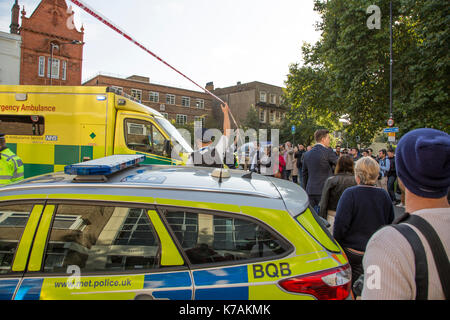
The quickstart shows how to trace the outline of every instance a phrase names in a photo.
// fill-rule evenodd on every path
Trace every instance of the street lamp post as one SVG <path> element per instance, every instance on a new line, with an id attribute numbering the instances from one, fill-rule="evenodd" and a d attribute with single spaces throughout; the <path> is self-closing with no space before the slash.
<path id="1" fill-rule="evenodd" d="M 82 44 L 82 42 L 77 40 L 73 40 L 69 42 L 59 43 L 59 45 L 57 45 L 53 43 L 51 43 L 51 53 L 50 70 L 50 85 L 52 85 L 53 73 L 53 59 L 54 51 L 55 47 L 57 49 L 61 48 L 58 46 L 68 44 Z"/>
<path id="2" fill-rule="evenodd" d="M 393 116 L 393 83 L 392 85 L 393 77 L 393 62 L 394 64 L 393 57 L 393 42 L 392 19 L 393 21 L 392 12 L 392 0 L 390 2 L 390 117 L 392 120 Z"/>

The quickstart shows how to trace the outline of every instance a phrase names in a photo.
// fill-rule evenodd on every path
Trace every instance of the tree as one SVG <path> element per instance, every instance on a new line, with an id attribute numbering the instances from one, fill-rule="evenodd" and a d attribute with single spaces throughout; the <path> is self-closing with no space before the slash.
<path id="1" fill-rule="evenodd" d="M 370 0 L 315 0 L 315 9 L 321 16 L 321 21 L 317 23 L 317 29 L 322 32 L 320 40 L 313 45 L 304 43 L 302 50 L 303 66 L 296 64 L 291 66 L 287 82 L 287 96 L 293 107 L 291 118 L 308 126 L 323 126 L 343 131 L 348 141 L 354 144 L 368 145 L 386 124 L 389 114 L 389 71 L 390 67 L 389 46 L 389 0 L 376 1 L 382 13 L 380 29 L 369 29 L 366 24 L 369 17 L 365 10 L 374 2 Z M 450 112 L 448 94 L 450 61 L 448 51 L 449 28 L 448 23 L 449 9 L 448 2 L 433 0 L 401 0 L 393 2 L 394 63 L 393 94 L 393 116 L 402 133 L 421 127 L 430 127 L 448 131 L 450 122 Z M 338 119 L 345 115 L 351 123 L 344 128 L 338 124 Z"/>

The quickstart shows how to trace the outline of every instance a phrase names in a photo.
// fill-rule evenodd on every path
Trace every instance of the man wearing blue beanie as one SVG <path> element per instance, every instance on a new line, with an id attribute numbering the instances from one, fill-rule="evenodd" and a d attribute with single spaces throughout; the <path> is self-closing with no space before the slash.
<path id="1" fill-rule="evenodd" d="M 393 226 L 386 226 L 373 235 L 367 246 L 363 262 L 365 272 L 362 300 L 410 300 L 421 299 L 440 300 L 449 299 L 449 275 L 442 271 L 449 270 L 450 240 L 450 207 L 447 197 L 450 185 L 450 134 L 437 130 L 425 128 L 409 132 L 400 140 L 396 152 L 396 168 L 400 185 L 405 188 L 407 220 L 395 227 L 401 227 L 402 233 Z M 425 254 L 422 260 L 416 260 L 416 251 L 403 234 L 405 228 L 414 233 L 418 243 L 422 243 Z M 423 230 L 428 230 L 420 226 L 424 221 L 437 236 L 431 247 L 429 243 L 431 232 L 427 231 L 425 236 Z M 424 276 L 423 270 L 428 271 L 428 276 Z M 440 246 L 440 251 L 435 249 Z"/>

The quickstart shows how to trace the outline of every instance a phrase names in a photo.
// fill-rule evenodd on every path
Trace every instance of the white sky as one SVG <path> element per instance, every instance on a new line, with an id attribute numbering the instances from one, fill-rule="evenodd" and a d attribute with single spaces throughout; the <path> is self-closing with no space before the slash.
<path id="1" fill-rule="evenodd" d="M 246 82 L 259 81 L 283 87 L 291 63 L 301 62 L 301 47 L 303 42 L 313 43 L 319 39 L 320 34 L 315 31 L 314 24 L 320 19 L 313 9 L 313 0 L 118 0 L 84 0 L 85 3 L 112 21 L 153 52 L 204 87 L 207 82 L 213 81 L 216 88 L 235 85 L 237 81 Z M 120 76 L 129 76 L 135 74 L 150 77 L 151 82 L 178 87 L 200 90 L 187 80 L 74 5 L 76 29 L 83 24 L 85 29 L 84 48 L 83 81 L 95 76 L 98 72 L 102 72 Z M 0 31 L 9 32 L 11 10 L 14 0 L 0 0 Z M 41 0 L 18 0 L 22 10 L 24 4 L 28 18 Z"/>

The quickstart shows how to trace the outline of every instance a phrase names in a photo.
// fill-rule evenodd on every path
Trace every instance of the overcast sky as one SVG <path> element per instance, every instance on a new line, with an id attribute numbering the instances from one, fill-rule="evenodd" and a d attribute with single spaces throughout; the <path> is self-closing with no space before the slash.
<path id="1" fill-rule="evenodd" d="M 321 35 L 315 31 L 314 24 L 319 18 L 313 10 L 313 0 L 118 0 L 84 0 L 84 2 L 119 26 L 153 52 L 204 87 L 207 82 L 213 81 L 216 88 L 234 85 L 237 81 L 246 82 L 259 81 L 283 87 L 290 63 L 301 63 L 301 47 L 303 42 L 315 43 Z M 83 72 L 83 82 L 101 72 L 121 76 L 127 76 L 135 74 L 150 77 L 151 82 L 185 88 L 196 89 L 191 83 L 163 64 L 74 5 L 75 21 L 78 31 L 83 23 L 85 30 L 85 38 Z M 9 33 L 10 17 L 13 0 L 0 0 L 0 30 Z M 18 0 L 22 10 L 24 4 L 28 18 L 41 0 Z"/>

